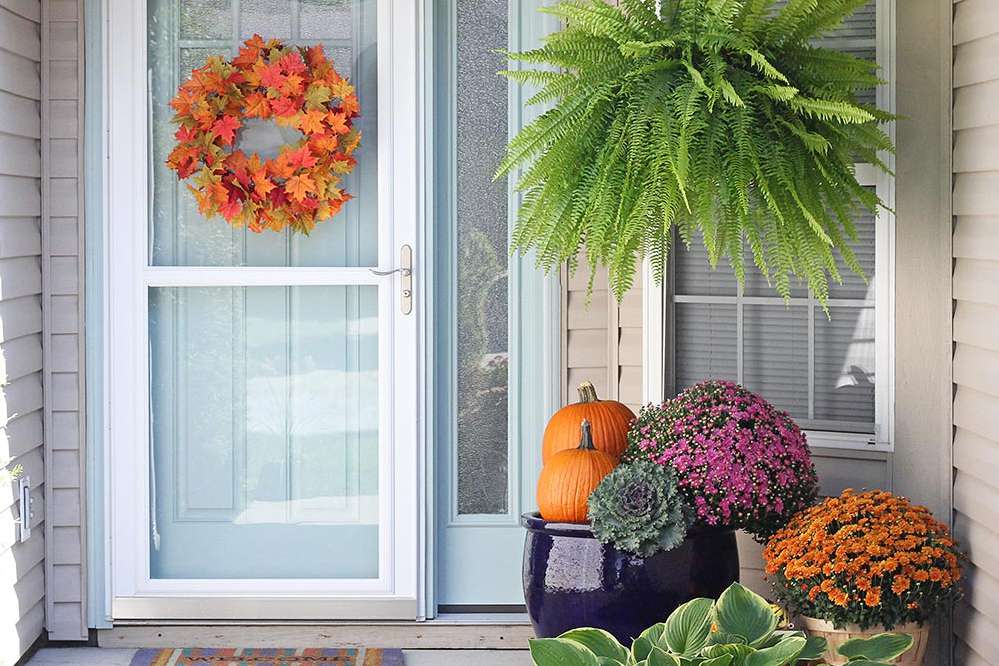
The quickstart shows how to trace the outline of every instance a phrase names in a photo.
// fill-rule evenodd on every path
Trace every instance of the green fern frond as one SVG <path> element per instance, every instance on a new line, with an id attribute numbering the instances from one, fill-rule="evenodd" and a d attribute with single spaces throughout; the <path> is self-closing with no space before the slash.
<path id="1" fill-rule="evenodd" d="M 803 281 L 825 308 L 831 282 L 842 281 L 841 267 L 860 273 L 861 267 L 848 243 L 856 236 L 851 216 L 884 206 L 875 193 L 857 182 L 853 163 L 860 158 L 888 171 L 884 156 L 895 149 L 881 125 L 894 117 L 858 102 L 857 93 L 878 85 L 877 69 L 870 62 L 811 45 L 812 39 L 842 22 L 864 0 L 790 0 L 777 12 L 773 0 L 621 0 L 619 8 L 597 0 L 570 0 L 544 9 L 564 21 L 564 29 L 548 37 L 541 48 L 510 56 L 522 65 L 504 74 L 515 81 L 539 87 L 530 102 L 554 105 L 512 139 L 496 177 L 516 172 L 523 197 L 512 239 L 513 251 L 535 251 L 539 266 L 549 270 L 566 262 L 573 271 L 579 262 L 607 267 L 611 290 L 618 299 L 631 287 L 636 268 L 645 257 L 656 280 L 663 277 L 675 237 L 688 246 L 700 239 L 712 266 L 726 259 L 741 283 L 750 260 L 780 295 L 790 298 L 792 281 Z"/>

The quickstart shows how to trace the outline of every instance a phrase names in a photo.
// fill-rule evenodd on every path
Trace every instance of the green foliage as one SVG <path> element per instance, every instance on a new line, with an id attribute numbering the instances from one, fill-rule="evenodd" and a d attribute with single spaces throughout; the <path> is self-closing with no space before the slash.
<path id="1" fill-rule="evenodd" d="M 862 272 L 847 242 L 856 238 L 851 218 L 864 208 L 874 210 L 881 200 L 855 180 L 854 161 L 870 162 L 888 171 L 880 156 L 894 148 L 879 124 L 892 116 L 857 102 L 857 92 L 879 84 L 875 66 L 859 58 L 810 45 L 808 41 L 838 25 L 866 0 L 792 0 L 776 12 L 772 0 L 662 0 L 658 15 L 655 0 L 621 0 L 619 8 L 594 0 L 573 0 L 543 9 L 565 21 L 564 29 L 548 37 L 542 48 L 509 56 L 523 67 L 504 73 L 515 81 L 541 86 L 530 102 L 554 105 L 512 139 L 496 176 L 516 172 L 523 198 L 512 246 L 521 251 L 536 250 L 539 264 L 548 269 L 567 261 L 574 268 L 582 248 L 588 265 L 606 264 L 614 292 L 619 299 L 631 285 L 640 256 L 649 256 L 656 279 L 661 281 L 675 232 L 686 245 L 700 235 L 712 266 L 726 257 L 742 282 L 748 255 L 784 297 L 789 297 L 792 275 L 804 280 L 822 304 L 828 299 L 829 279 L 840 280 L 836 253 L 853 272 Z"/>
<path id="2" fill-rule="evenodd" d="M 761 597 L 736 582 L 726 590 L 717 601 L 700 598 L 687 602 L 674 611 L 666 620 L 647 629 L 626 649 L 606 631 L 590 628 L 573 629 L 556 638 L 531 640 L 530 646 L 535 666 L 784 666 L 821 659 L 827 647 L 825 639 L 806 636 L 803 632 L 777 630 L 778 613 Z M 886 666 L 912 646 L 912 638 L 904 634 L 881 634 L 867 639 L 853 639 L 838 650 L 855 666 Z"/>
<path id="3" fill-rule="evenodd" d="M 650 556 L 658 552 L 672 549 L 683 541 L 693 517 L 678 487 L 676 473 L 672 468 L 658 465 L 648 460 L 638 460 L 620 465 L 604 478 L 590 496 L 588 502 L 588 514 L 594 534 L 598 540 L 620 550 L 642 556 Z"/>

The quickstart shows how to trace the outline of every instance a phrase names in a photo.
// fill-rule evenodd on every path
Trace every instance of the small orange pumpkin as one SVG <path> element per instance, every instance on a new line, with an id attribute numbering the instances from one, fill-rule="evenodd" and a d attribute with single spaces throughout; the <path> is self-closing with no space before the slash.
<path id="1" fill-rule="evenodd" d="M 585 418 L 591 423 L 592 435 L 596 448 L 619 459 L 627 447 L 627 432 L 636 415 L 623 403 L 611 400 L 600 400 L 592 383 L 585 381 L 578 386 L 580 401 L 563 407 L 551 417 L 544 432 L 542 456 L 544 465 L 559 451 L 575 448 L 578 443 L 577 435 L 579 422 Z"/>
<path id="2" fill-rule="evenodd" d="M 589 421 L 583 418 L 580 428 L 581 434 L 578 447 L 557 452 L 543 468 L 538 481 L 537 502 L 542 518 L 550 521 L 570 523 L 587 523 L 588 497 L 601 481 L 617 464 L 617 458 L 595 448 Z"/>

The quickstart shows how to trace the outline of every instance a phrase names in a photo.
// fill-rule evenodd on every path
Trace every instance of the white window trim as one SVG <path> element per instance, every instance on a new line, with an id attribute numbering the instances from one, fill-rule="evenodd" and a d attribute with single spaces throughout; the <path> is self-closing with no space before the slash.
<path id="1" fill-rule="evenodd" d="M 894 305 L 895 281 L 895 214 L 881 209 L 877 216 L 878 231 L 876 235 L 875 274 L 878 278 L 875 283 L 875 434 L 809 430 L 805 431 L 811 446 L 836 449 L 890 452 L 894 451 L 894 350 L 895 328 Z M 665 397 L 665 380 L 670 359 L 666 347 L 668 329 L 666 319 L 670 313 L 667 294 L 668 279 L 656 286 L 649 261 L 643 263 L 643 402 L 661 402 Z M 876 90 L 876 100 L 879 107 L 895 112 L 895 0 L 877 0 L 876 19 L 878 27 L 876 57 L 886 83 Z M 856 170 L 859 184 L 875 187 L 878 195 L 893 212 L 895 205 L 895 179 L 867 164 L 858 164 Z M 881 157 L 894 172 L 894 156 L 887 154 Z M 895 123 L 889 123 L 886 129 L 893 142 L 895 138 Z"/>

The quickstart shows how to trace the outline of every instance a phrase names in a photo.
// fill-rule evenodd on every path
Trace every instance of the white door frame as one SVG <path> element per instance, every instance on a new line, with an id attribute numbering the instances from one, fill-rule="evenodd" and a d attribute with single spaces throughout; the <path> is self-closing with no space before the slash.
<path id="1" fill-rule="evenodd" d="M 110 526 L 109 594 L 113 619 L 415 619 L 418 614 L 418 589 L 421 579 L 419 545 L 426 514 L 418 497 L 423 482 L 419 477 L 418 322 L 426 308 L 418 274 L 414 282 L 417 307 L 410 316 L 400 314 L 398 275 L 376 277 L 366 268 L 148 267 L 148 149 L 146 35 L 146 2 L 142 0 L 104 0 L 105 34 L 104 54 L 106 107 L 104 134 L 106 167 L 105 224 L 107 280 L 105 284 L 107 373 L 106 378 L 105 459 L 109 461 L 106 524 Z M 379 468 L 380 578 L 367 580 L 173 580 L 149 578 L 149 468 L 147 306 L 149 286 L 322 285 L 326 284 L 366 284 L 379 286 L 380 441 Z M 378 269 L 394 269 L 402 244 L 413 246 L 419 267 L 422 253 L 418 243 L 423 197 L 418 158 L 422 124 L 418 92 L 423 73 L 419 31 L 421 2 L 410 0 L 378 0 L 379 250 Z"/>

